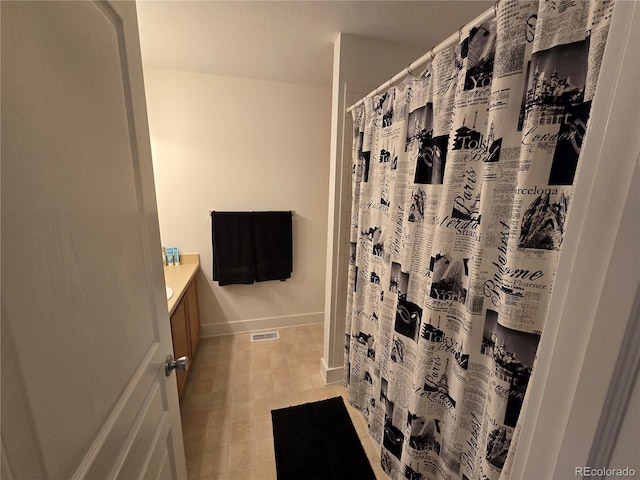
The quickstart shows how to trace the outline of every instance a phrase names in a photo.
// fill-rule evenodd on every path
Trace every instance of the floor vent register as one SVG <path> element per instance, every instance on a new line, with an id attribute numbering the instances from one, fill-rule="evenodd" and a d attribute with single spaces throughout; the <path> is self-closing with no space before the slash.
<path id="1" fill-rule="evenodd" d="M 251 334 L 251 342 L 254 342 L 270 340 L 275 340 L 279 339 L 279 334 L 276 330 L 275 332 L 257 333 L 255 333 Z"/>

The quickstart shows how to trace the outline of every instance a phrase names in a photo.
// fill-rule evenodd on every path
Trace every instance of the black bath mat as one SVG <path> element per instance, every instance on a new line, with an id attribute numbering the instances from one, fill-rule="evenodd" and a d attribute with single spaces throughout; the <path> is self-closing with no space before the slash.
<path id="1" fill-rule="evenodd" d="M 375 480 L 375 476 L 341 397 L 325 400 L 272 411 L 273 429 L 277 476 L 277 480 L 343 480 L 347 479 L 362 480 Z"/>

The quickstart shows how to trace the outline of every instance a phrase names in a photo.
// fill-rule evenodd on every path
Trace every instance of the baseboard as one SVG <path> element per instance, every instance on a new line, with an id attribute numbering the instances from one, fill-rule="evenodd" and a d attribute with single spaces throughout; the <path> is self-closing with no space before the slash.
<path id="1" fill-rule="evenodd" d="M 329 368 L 326 364 L 324 356 L 321 360 L 321 375 L 326 385 L 334 384 L 343 382 L 344 378 L 344 366 Z"/>
<path id="2" fill-rule="evenodd" d="M 201 324 L 200 337 L 208 337 L 270 329 L 316 324 L 324 322 L 324 312 L 315 312 L 306 314 L 292 315 L 277 317 L 261 318 L 223 323 Z"/>

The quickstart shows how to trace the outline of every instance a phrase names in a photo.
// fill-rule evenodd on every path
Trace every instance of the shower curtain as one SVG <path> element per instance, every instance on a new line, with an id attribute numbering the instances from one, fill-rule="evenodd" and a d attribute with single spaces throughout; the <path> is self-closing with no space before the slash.
<path id="1" fill-rule="evenodd" d="M 411 76 L 353 109 L 353 193 L 345 362 L 349 402 L 365 414 L 371 436 L 381 444 L 381 466 L 392 479 L 506 479 L 515 445 L 516 428 L 543 327 L 583 142 L 613 8 L 613 1 L 501 1 L 496 5 L 496 18 L 459 35 L 460 41 L 438 53 L 420 75 Z"/>

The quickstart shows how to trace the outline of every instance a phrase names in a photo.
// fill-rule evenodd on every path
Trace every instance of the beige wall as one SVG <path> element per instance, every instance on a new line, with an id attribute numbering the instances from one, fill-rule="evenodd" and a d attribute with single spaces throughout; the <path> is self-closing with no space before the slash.
<path id="1" fill-rule="evenodd" d="M 217 334 L 323 321 L 326 252 L 331 100 L 330 88 L 150 68 L 145 70 L 145 82 L 158 205 L 161 237 L 164 246 L 176 246 L 183 252 L 200 253 L 201 269 L 198 279 L 203 335 Z M 294 210 L 294 272 L 287 282 L 272 281 L 248 285 L 220 286 L 212 280 L 212 267 L 210 210 Z"/>

